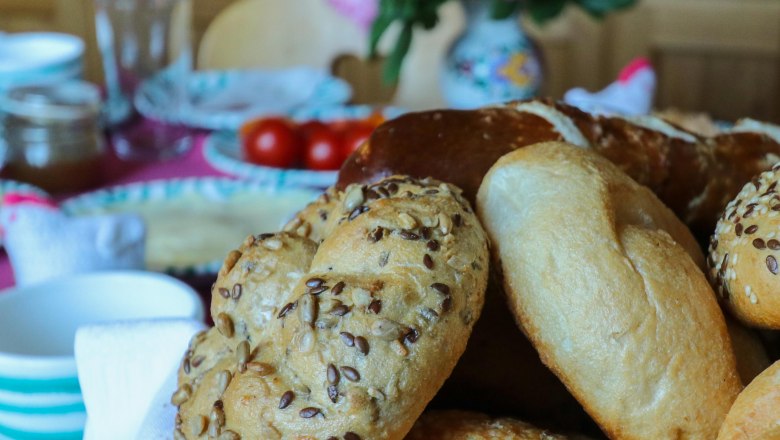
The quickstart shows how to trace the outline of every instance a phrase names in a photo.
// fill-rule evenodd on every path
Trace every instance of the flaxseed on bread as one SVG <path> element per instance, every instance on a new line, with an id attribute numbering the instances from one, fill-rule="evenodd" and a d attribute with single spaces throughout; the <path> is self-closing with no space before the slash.
<path id="1" fill-rule="evenodd" d="M 489 261 L 486 237 L 472 209 L 456 187 L 435 181 L 393 177 L 370 187 L 355 185 L 343 192 L 330 190 L 319 202 L 326 204 L 327 219 L 320 218 L 317 203 L 310 207 L 324 226 L 308 229 L 302 219 L 287 232 L 250 237 L 228 256 L 212 291 L 212 314 L 216 326 L 193 340 L 179 370 L 179 388 L 172 400 L 179 407 L 176 434 L 179 438 L 197 438 L 327 440 L 401 440 L 454 367 L 463 350 L 483 304 Z"/>

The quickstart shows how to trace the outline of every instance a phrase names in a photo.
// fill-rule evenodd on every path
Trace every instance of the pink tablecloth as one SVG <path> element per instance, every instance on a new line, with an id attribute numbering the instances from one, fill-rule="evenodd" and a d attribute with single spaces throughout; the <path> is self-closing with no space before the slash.
<path id="1" fill-rule="evenodd" d="M 196 139 L 193 148 L 182 156 L 168 161 L 151 163 L 131 163 L 123 162 L 113 156 L 106 159 L 105 172 L 106 180 L 105 187 L 136 182 L 140 182 L 166 178 L 178 177 L 224 176 L 226 175 L 212 168 L 205 160 L 203 154 L 203 141 L 206 135 L 201 133 L 196 135 Z M 14 285 L 13 272 L 7 256 L 3 250 L 0 254 L 0 290 Z"/>

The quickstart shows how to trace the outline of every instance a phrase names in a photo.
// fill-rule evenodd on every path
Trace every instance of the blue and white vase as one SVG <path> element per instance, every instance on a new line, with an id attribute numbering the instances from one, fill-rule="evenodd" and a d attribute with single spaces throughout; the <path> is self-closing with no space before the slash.
<path id="1" fill-rule="evenodd" d="M 452 108 L 472 108 L 517 99 L 525 99 L 539 95 L 542 79 L 542 66 L 539 54 L 532 40 L 525 33 L 519 20 L 519 11 L 507 18 L 498 20 L 491 18 L 491 2 L 483 0 L 461 0 L 467 19 L 467 25 L 463 34 L 454 42 L 445 59 L 441 79 L 443 96 Z"/>

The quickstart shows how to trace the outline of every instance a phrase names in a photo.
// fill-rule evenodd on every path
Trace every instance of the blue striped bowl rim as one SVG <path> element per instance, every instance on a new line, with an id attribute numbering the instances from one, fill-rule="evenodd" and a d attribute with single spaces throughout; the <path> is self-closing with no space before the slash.
<path id="1" fill-rule="evenodd" d="M 0 435 L 7 436 L 14 439 L 39 439 L 43 440 L 54 439 L 82 439 L 86 416 L 86 411 L 77 411 L 59 414 L 19 414 L 0 410 Z"/>
<path id="2" fill-rule="evenodd" d="M 32 378 L 28 378 L 0 376 L 0 390 L 25 393 L 80 393 L 80 385 L 77 377 Z"/>
<path id="3" fill-rule="evenodd" d="M 225 201 L 242 194 L 262 193 L 271 196 L 289 194 L 297 194 L 305 196 L 310 201 L 315 199 L 319 192 L 300 188 L 288 188 L 278 182 L 273 183 L 239 180 L 223 177 L 192 177 L 188 178 L 164 179 L 111 187 L 65 200 L 61 205 L 62 210 L 69 215 L 81 215 L 118 205 L 141 204 L 156 201 L 176 200 L 186 196 L 195 194 L 214 201 Z M 208 275 L 217 273 L 223 262 L 223 256 L 215 260 L 195 265 L 165 267 L 163 271 L 174 276 L 187 276 Z"/>

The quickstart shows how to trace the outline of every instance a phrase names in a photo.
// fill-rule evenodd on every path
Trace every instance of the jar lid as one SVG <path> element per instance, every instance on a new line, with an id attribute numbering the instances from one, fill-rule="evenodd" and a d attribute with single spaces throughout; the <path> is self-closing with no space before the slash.
<path id="1" fill-rule="evenodd" d="M 50 85 L 24 86 L 13 88 L 4 97 L 0 98 L 0 110 L 7 114 L 24 118 L 40 120 L 69 121 L 96 118 L 99 114 L 101 105 L 100 90 L 93 84 L 82 81 L 69 81 Z"/>

